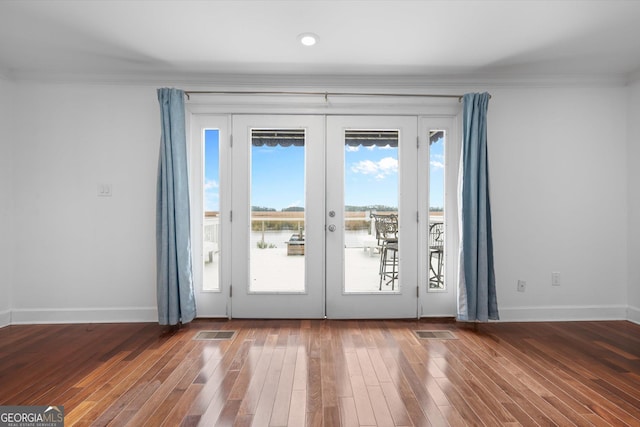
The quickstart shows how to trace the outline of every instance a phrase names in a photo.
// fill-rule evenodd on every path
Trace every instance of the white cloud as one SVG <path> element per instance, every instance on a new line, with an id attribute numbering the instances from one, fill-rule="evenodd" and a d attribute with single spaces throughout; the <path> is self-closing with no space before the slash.
<path id="1" fill-rule="evenodd" d="M 219 185 L 217 181 L 213 180 L 206 180 L 204 184 L 204 189 L 205 191 L 215 189 L 219 187 Z"/>
<path id="2" fill-rule="evenodd" d="M 376 179 L 380 180 L 383 179 L 387 176 L 397 173 L 398 165 L 397 159 L 390 157 L 386 157 L 376 162 L 369 160 L 365 160 L 352 164 L 351 171 L 355 173 L 359 173 L 367 175 L 374 175 Z"/>
<path id="3" fill-rule="evenodd" d="M 377 164 L 369 160 L 365 160 L 352 164 L 351 169 L 352 172 L 356 173 L 369 174 L 373 174 L 377 172 Z"/>
<path id="4" fill-rule="evenodd" d="M 437 161 L 433 160 L 429 162 L 431 163 L 430 164 L 433 169 L 444 169 L 444 163 Z"/>
<path id="5" fill-rule="evenodd" d="M 349 152 L 358 152 L 360 147 L 361 146 L 353 146 L 347 145 L 346 147 L 346 151 Z"/>
<path id="6" fill-rule="evenodd" d="M 397 172 L 398 164 L 398 160 L 392 157 L 385 157 L 378 162 L 378 165 L 382 171 L 389 173 L 393 173 Z"/>

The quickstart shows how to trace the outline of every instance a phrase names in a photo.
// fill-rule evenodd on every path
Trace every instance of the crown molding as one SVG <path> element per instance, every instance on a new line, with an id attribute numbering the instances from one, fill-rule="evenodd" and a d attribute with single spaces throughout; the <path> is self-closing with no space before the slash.
<path id="1" fill-rule="evenodd" d="M 11 81 L 38 83 L 122 85 L 174 86 L 190 90 L 206 89 L 210 90 L 223 89 L 229 90 L 272 89 L 295 88 L 301 90 L 337 90 L 346 89 L 405 91 L 410 92 L 424 88 L 440 88 L 444 90 L 452 88 L 464 88 L 509 87 L 601 87 L 623 86 L 629 82 L 629 75 L 619 74 L 521 74 L 510 73 L 476 74 L 406 75 L 329 75 L 297 74 L 208 74 L 204 73 L 146 74 L 45 73 L 41 72 L 22 72 L 11 74 Z M 640 72 L 634 75 L 640 79 Z"/>

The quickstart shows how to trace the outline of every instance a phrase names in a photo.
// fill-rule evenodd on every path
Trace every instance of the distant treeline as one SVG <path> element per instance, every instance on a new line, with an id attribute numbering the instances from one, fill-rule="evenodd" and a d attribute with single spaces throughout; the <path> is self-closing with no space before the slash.
<path id="1" fill-rule="evenodd" d="M 265 207 L 257 206 L 252 206 L 251 210 L 254 212 L 275 212 L 278 211 L 274 208 Z M 304 208 L 295 206 L 294 207 L 290 207 L 284 208 L 279 211 L 283 212 L 304 212 Z"/>
<path id="2" fill-rule="evenodd" d="M 258 231 L 285 231 L 300 232 L 304 227 L 304 214 L 294 212 L 304 212 L 304 208 L 298 207 L 288 208 L 277 211 L 273 208 L 253 206 L 252 211 L 251 230 L 255 232 Z M 397 213 L 397 208 L 381 205 L 372 205 L 370 206 L 346 206 L 345 209 L 347 211 L 344 225 L 345 229 L 350 231 L 363 230 L 371 230 L 372 223 L 370 217 L 365 213 L 373 211 L 385 213 Z M 431 207 L 430 212 L 441 212 L 444 210 L 440 207 Z"/>
<path id="3" fill-rule="evenodd" d="M 392 207 L 384 205 L 375 205 L 361 206 L 345 205 L 345 212 L 352 212 L 373 211 L 382 212 L 387 211 L 391 212 L 395 212 L 399 209 L 396 207 Z"/>
<path id="4" fill-rule="evenodd" d="M 347 205 L 345 207 L 345 211 L 350 212 L 377 211 L 388 211 L 393 212 L 397 211 L 397 207 L 393 207 L 384 205 L 377 205 L 359 206 Z M 258 206 L 252 206 L 251 210 L 254 212 L 275 212 L 278 211 L 274 208 Z M 294 206 L 281 209 L 280 212 L 303 212 L 305 208 L 301 207 Z"/>

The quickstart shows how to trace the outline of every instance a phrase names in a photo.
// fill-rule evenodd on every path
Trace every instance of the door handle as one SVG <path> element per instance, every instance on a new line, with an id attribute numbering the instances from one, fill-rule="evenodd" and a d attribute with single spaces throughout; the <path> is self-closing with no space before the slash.
<path id="1" fill-rule="evenodd" d="M 328 230 L 331 232 L 335 232 L 336 228 L 336 226 L 332 224 L 331 223 L 328 227 Z"/>

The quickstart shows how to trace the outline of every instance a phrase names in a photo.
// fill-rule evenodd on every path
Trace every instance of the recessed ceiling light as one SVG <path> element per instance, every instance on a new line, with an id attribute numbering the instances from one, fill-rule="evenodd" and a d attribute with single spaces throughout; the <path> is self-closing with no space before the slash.
<path id="1" fill-rule="evenodd" d="M 316 44 L 319 39 L 319 38 L 316 34 L 310 33 L 303 33 L 298 36 L 298 40 L 305 46 L 312 46 Z"/>

